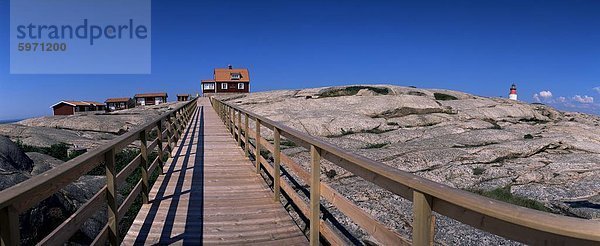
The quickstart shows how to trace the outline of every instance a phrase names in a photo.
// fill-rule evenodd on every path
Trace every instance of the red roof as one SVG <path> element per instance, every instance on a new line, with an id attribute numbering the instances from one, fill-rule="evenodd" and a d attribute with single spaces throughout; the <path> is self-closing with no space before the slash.
<path id="1" fill-rule="evenodd" d="M 137 94 L 133 97 L 137 98 L 152 97 L 167 97 L 167 93 L 163 92 L 158 92 L 160 93 L 147 93 Z"/>
<path id="2" fill-rule="evenodd" d="M 109 98 L 104 102 L 107 103 L 112 103 L 123 102 L 127 102 L 131 99 L 129 98 Z"/>
<path id="3" fill-rule="evenodd" d="M 51 106 L 52 107 L 54 107 L 61 104 L 66 104 L 74 107 L 77 106 L 103 106 L 106 104 L 92 101 L 69 101 L 63 100 Z"/>
<path id="4" fill-rule="evenodd" d="M 84 101 L 86 102 L 93 105 L 94 106 L 104 106 L 105 104 L 100 102 L 90 101 Z"/>
<path id="5" fill-rule="evenodd" d="M 218 68 L 214 69 L 214 80 L 217 82 L 248 82 L 250 81 L 248 69 L 244 68 Z M 238 79 L 232 79 L 232 74 L 239 74 L 240 78 Z"/>

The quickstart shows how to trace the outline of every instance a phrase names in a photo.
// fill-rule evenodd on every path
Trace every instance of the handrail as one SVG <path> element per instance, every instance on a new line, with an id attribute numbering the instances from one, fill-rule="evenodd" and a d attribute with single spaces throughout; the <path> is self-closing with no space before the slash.
<path id="1" fill-rule="evenodd" d="M 148 175 L 157 165 L 162 169 L 163 150 L 167 150 L 170 157 L 174 137 L 176 142 L 185 126 L 191 118 L 196 107 L 197 98 L 194 99 L 163 114 L 156 119 L 143 125 L 139 126 L 116 138 L 55 168 L 17 184 L 0 192 L 0 245 L 16 245 L 20 244 L 19 225 L 19 214 L 29 209 L 87 173 L 102 163 L 106 165 L 107 186 L 101 189 L 85 204 L 40 243 L 45 244 L 51 244 L 62 243 L 77 231 L 80 225 L 93 214 L 99 205 L 98 201 L 105 201 L 109 206 L 109 219 L 105 229 L 109 228 L 108 239 L 113 246 L 119 243 L 117 226 L 120 220 L 119 215 L 128 210 L 137 195 L 127 197 L 120 208 L 116 201 L 116 193 L 119 189 L 118 184 L 125 181 L 124 174 L 131 173 L 138 167 L 142 167 L 142 195 L 147 203 L 148 189 Z M 141 153 L 117 174 L 115 168 L 115 154 L 138 139 L 142 142 Z M 148 144 L 146 139 L 147 133 L 157 128 L 157 137 Z M 148 154 L 157 147 L 157 157 L 152 161 L 148 161 Z M 61 233 L 59 240 L 50 236 Z M 164 137 L 168 138 L 167 145 L 163 147 Z M 139 192 L 137 186 L 131 193 Z M 104 236 L 105 232 L 101 231 L 99 238 Z M 166 132 L 166 136 L 162 134 Z"/>
<path id="2" fill-rule="evenodd" d="M 600 240 L 600 222 L 552 214 L 510 204 L 485 197 L 428 180 L 419 176 L 402 171 L 384 164 L 347 151 L 322 140 L 236 106 L 211 96 L 211 103 L 224 121 L 231 129 L 233 134 L 236 128 L 235 123 L 231 116 L 237 112 L 255 120 L 260 125 L 275 131 L 300 146 L 310 149 L 314 161 L 315 152 L 319 153 L 317 157 L 328 160 L 333 163 L 364 179 L 413 202 L 413 244 L 420 245 L 431 244 L 433 239 L 433 231 L 435 220 L 432 219 L 432 210 L 448 217 L 469 225 L 509 239 L 529 244 L 560 245 L 597 245 Z M 307 179 L 307 184 L 316 184 Z M 246 138 L 249 134 L 249 130 L 245 130 Z M 261 145 L 261 141 L 257 141 L 257 146 Z M 318 227 L 318 223 L 310 225 Z M 238 124 L 237 130 L 242 129 Z"/>

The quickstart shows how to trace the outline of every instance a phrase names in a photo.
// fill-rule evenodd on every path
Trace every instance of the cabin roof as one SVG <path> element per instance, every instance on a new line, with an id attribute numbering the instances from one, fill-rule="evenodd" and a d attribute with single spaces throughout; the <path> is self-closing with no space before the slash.
<path id="1" fill-rule="evenodd" d="M 214 81 L 219 82 L 248 82 L 250 81 L 248 69 L 244 68 L 215 68 L 214 71 Z M 240 74 L 240 79 L 238 80 L 232 80 L 231 77 L 232 74 Z"/>
<path id="2" fill-rule="evenodd" d="M 167 93 L 165 92 L 159 92 L 157 93 L 145 93 L 137 94 L 134 96 L 135 98 L 152 97 L 167 97 Z"/>
<path id="3" fill-rule="evenodd" d="M 53 108 L 61 104 L 67 104 L 67 105 L 75 107 L 76 106 L 103 106 L 106 104 L 92 101 L 77 101 L 67 100 L 63 100 L 51 106 L 51 108 Z"/>
<path id="4" fill-rule="evenodd" d="M 105 103 L 110 103 L 123 102 L 127 102 L 131 99 L 129 98 L 110 98 L 106 99 Z"/>

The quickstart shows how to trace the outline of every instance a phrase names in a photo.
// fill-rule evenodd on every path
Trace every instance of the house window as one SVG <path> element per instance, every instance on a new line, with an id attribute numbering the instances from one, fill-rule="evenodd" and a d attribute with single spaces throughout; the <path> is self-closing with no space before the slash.
<path id="1" fill-rule="evenodd" d="M 207 83 L 205 84 L 204 85 L 204 90 L 214 90 L 214 83 Z"/>
<path id="2" fill-rule="evenodd" d="M 237 86 L 238 89 L 240 90 L 244 89 L 244 85 L 245 87 L 244 83 L 238 83 Z"/>
<path id="3" fill-rule="evenodd" d="M 231 79 L 234 80 L 239 80 L 241 78 L 241 74 L 239 73 L 231 73 Z"/>
<path id="4" fill-rule="evenodd" d="M 226 83 L 221 83 L 221 89 L 226 90 L 228 89 L 228 84 Z"/>

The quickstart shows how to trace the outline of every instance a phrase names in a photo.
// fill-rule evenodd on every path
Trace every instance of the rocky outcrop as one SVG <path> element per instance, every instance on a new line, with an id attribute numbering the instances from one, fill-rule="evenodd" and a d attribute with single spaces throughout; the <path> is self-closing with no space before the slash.
<path id="1" fill-rule="evenodd" d="M 470 190 L 487 190 L 509 187 L 512 194 L 532 199 L 541 203 L 548 209 L 556 213 L 590 219 L 600 219 L 600 117 L 578 113 L 562 112 L 544 105 L 531 104 L 499 98 L 487 98 L 449 90 L 423 89 L 385 85 L 354 86 L 304 89 L 254 93 L 225 99 L 253 112 L 323 139 L 348 150 L 397 168 L 456 188 Z M 410 203 L 376 187 L 330 163 L 324 163 L 323 170 L 334 170 L 337 175 L 321 176 L 324 180 L 383 222 L 406 235 L 410 235 L 411 207 Z M 471 229 L 452 220 L 438 216 L 436 240 L 448 244 L 514 244 L 501 238 Z M 284 151 L 306 166 L 309 158 L 305 149 L 294 147 Z M 269 129 L 261 129 L 261 133 L 270 139 Z"/>
<path id="2" fill-rule="evenodd" d="M 159 115 L 179 105 L 181 103 L 166 103 L 158 105 L 134 108 L 106 113 L 84 113 L 68 116 L 51 116 L 27 119 L 16 123 L 16 124 L 31 127 L 40 127 L 62 129 L 83 132 L 94 132 L 116 134 L 121 134 L 128 131 L 131 128 L 154 119 Z"/>
<path id="3" fill-rule="evenodd" d="M 12 186 L 17 183 L 19 183 L 29 178 L 28 172 L 32 170 L 33 166 L 33 161 L 16 145 L 6 137 L 0 136 L 0 190 L 2 190 Z"/>
<path id="4" fill-rule="evenodd" d="M 43 201 L 35 207 L 21 214 L 21 225 L 24 229 L 23 244 L 31 244 L 39 240 L 41 236 L 45 235 L 65 220 L 69 215 L 73 213 L 103 187 L 106 184 L 105 177 L 97 176 L 84 175 L 76 181 Z M 49 156 L 36 152 L 25 153 L 15 144 L 6 137 L 0 136 L 0 191 L 8 188 L 62 164 L 64 162 Z M 93 238 L 102 228 L 106 220 L 106 211 L 99 211 L 92 219 L 88 220 L 82 231 L 83 235 Z"/>
<path id="5" fill-rule="evenodd" d="M 174 108 L 182 103 L 166 103 L 154 106 L 139 107 L 107 113 L 85 113 L 69 116 L 49 116 L 29 119 L 11 124 L 0 124 L 0 136 L 6 136 L 10 138 L 14 141 L 18 140 L 27 145 L 39 147 L 49 147 L 55 144 L 59 144 L 63 143 L 74 146 L 78 148 L 91 149 L 99 146 L 134 127 L 138 126 L 157 118 L 161 114 Z"/>

